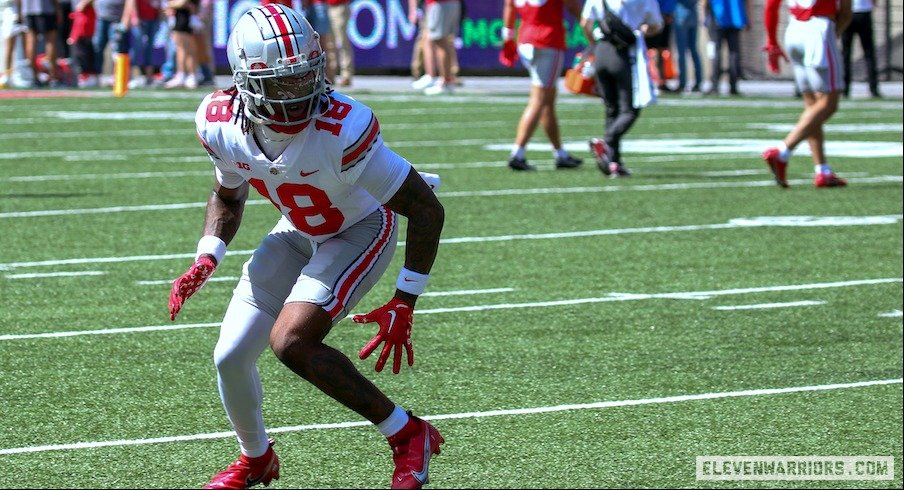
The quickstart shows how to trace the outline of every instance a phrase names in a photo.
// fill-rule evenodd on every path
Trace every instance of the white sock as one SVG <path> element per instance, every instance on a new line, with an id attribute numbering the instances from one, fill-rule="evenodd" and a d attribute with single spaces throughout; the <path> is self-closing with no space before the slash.
<path id="1" fill-rule="evenodd" d="M 569 155 L 567 151 L 563 148 L 559 147 L 561 148 L 555 149 L 553 150 L 553 154 L 554 158 L 559 159 L 566 159 Z"/>
<path id="2" fill-rule="evenodd" d="M 525 148 L 522 146 L 517 145 L 513 145 L 510 157 L 516 157 L 514 158 L 524 159 L 525 157 Z"/>
<path id="3" fill-rule="evenodd" d="M 790 158 L 792 154 L 793 150 L 789 149 L 783 142 L 778 145 L 779 154 L 779 158 L 783 161 L 787 162 Z"/>
<path id="4" fill-rule="evenodd" d="M 409 417 L 407 413 L 400 407 L 396 406 L 392 413 L 383 421 L 376 425 L 382 435 L 388 438 L 398 433 L 407 424 Z"/>
<path id="5" fill-rule="evenodd" d="M 815 165 L 815 173 L 818 174 L 832 174 L 832 171 L 831 166 L 825 163 L 821 163 L 823 164 L 819 164 Z"/>

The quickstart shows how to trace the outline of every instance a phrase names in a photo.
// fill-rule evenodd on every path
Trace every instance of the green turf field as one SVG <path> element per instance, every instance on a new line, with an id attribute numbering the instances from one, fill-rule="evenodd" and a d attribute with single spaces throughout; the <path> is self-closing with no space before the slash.
<path id="1" fill-rule="evenodd" d="M 789 98 L 669 98 L 645 111 L 624 143 L 625 162 L 635 173 L 631 178 L 605 179 L 590 159 L 586 141 L 602 132 L 603 107 L 591 99 L 562 94 L 558 108 L 564 141 L 586 164 L 577 170 L 554 170 L 544 134 L 539 129 L 527 156 L 541 171 L 514 174 L 505 164 L 525 95 L 489 94 L 438 98 L 360 92 L 358 97 L 375 108 L 387 143 L 423 171 L 441 174 L 446 224 L 429 291 L 419 302 L 413 334 L 417 363 L 398 375 L 373 373 L 374 358 L 360 362 L 355 354 L 375 331 L 344 319 L 327 338 L 398 403 L 433 421 L 448 441 L 430 467 L 433 488 L 664 487 L 902 488 L 902 100 L 847 100 L 826 127 L 831 165 L 850 185 L 843 189 L 814 189 L 813 166 L 803 144 L 789 166 L 790 189 L 778 189 L 758 153 L 781 139 L 801 112 L 800 100 Z M 242 227 L 214 280 L 187 302 L 176 323 L 168 320 L 169 283 L 190 265 L 214 175 L 194 133 L 193 114 L 202 92 L 132 92 L 129 96 L 0 100 L 0 488 L 198 488 L 237 456 L 237 446 L 219 400 L 212 354 L 222 316 L 243 262 L 279 216 L 272 206 L 255 193 L 248 204 Z M 292 374 L 268 350 L 259 363 L 265 391 L 264 412 L 282 462 L 282 477 L 272 488 L 388 487 L 392 466 L 387 444 L 375 429 Z M 894 479 L 875 481 L 702 481 L 695 479 L 695 458 L 709 456 L 893 456 Z M 361 313 L 383 304 L 391 294 L 403 254 L 397 253 L 387 277 L 354 309 Z"/>

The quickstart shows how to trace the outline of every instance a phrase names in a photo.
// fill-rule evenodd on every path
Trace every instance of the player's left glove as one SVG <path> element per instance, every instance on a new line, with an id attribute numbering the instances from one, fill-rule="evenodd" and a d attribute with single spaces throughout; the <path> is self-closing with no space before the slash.
<path id="1" fill-rule="evenodd" d="M 381 342 L 386 342 L 374 367 L 377 372 L 382 371 L 389 356 L 390 352 L 394 347 L 393 373 L 398 374 L 401 368 L 402 348 L 407 352 L 407 362 L 410 367 L 414 362 L 413 347 L 411 337 L 411 332 L 413 320 L 413 307 L 400 299 L 394 297 L 385 305 L 367 314 L 353 316 L 353 322 L 358 323 L 366 323 L 377 322 L 379 326 L 378 333 L 359 351 L 359 358 L 363 360 L 369 356 Z"/>
<path id="2" fill-rule="evenodd" d="M 780 60 L 783 59 L 787 62 L 789 62 L 789 58 L 778 44 L 768 44 L 762 48 L 767 55 L 767 67 L 771 73 L 776 74 L 780 73 Z"/>
<path id="3" fill-rule="evenodd" d="M 518 58 L 517 45 L 516 47 L 515 41 L 510 39 L 503 42 L 502 48 L 499 54 L 499 62 L 507 67 L 513 67 Z"/>
<path id="4" fill-rule="evenodd" d="M 215 271 L 217 264 L 213 256 L 206 254 L 197 258 L 188 271 L 174 281 L 171 290 L 169 301 L 169 309 L 172 321 L 174 321 L 184 302 L 201 288 Z"/>

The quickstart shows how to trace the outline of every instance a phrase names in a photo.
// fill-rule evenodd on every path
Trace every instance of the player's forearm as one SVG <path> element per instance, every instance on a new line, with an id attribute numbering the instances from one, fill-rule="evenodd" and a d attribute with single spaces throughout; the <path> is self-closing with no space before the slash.
<path id="1" fill-rule="evenodd" d="M 240 226 L 247 196 L 247 188 L 239 191 L 225 194 L 216 190 L 212 191 L 208 200 L 203 235 L 210 235 L 218 237 L 228 245 L 235 236 Z"/>

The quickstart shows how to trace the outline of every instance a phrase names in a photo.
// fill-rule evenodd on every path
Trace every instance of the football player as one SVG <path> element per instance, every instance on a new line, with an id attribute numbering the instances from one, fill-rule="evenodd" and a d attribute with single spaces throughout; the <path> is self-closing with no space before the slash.
<path id="1" fill-rule="evenodd" d="M 786 0 L 791 15 L 785 34 L 786 53 L 777 40 L 778 15 L 782 0 L 766 0 L 764 20 L 767 33 L 767 44 L 763 49 L 767 54 L 767 66 L 772 73 L 779 73 L 781 59 L 790 60 L 793 68 L 796 87 L 804 99 L 805 108 L 797 123 L 780 144 L 764 151 L 762 157 L 780 187 L 788 187 L 786 172 L 789 158 L 797 145 L 806 140 L 809 144 L 815 168 L 814 186 L 819 187 L 844 187 L 847 181 L 836 176 L 827 162 L 824 145 L 823 125 L 837 110 L 840 96 L 844 90 L 843 71 L 837 45 L 837 39 L 852 19 L 851 0 Z"/>
<path id="2" fill-rule="evenodd" d="M 399 407 L 359 372 L 345 355 L 323 342 L 331 327 L 343 318 L 377 282 L 388 267 L 396 245 L 399 214 L 408 219 L 404 266 L 398 276 L 395 294 L 383 307 L 352 319 L 358 323 L 377 322 L 378 332 L 358 353 L 362 360 L 383 344 L 375 369 L 380 372 L 392 353 L 392 372 L 399 373 L 404 350 L 409 367 L 414 361 L 411 336 L 414 304 L 425 288 L 436 256 L 445 211 L 425 179 L 403 158 L 384 145 L 377 119 L 368 106 L 332 90 L 325 76 L 326 59 L 316 33 L 302 15 L 277 3 L 254 7 L 239 18 L 228 40 L 227 49 L 235 86 L 206 96 L 196 114 L 197 132 L 214 165 L 216 180 L 207 205 L 203 235 L 198 244 L 196 259 L 187 272 L 174 281 L 168 306 L 173 321 L 186 300 L 203 286 L 223 260 L 227 246 L 239 228 L 250 187 L 268 199 L 283 215 L 245 264 L 224 318 L 214 353 L 220 397 L 239 442 L 241 454 L 237 461 L 211 479 L 205 488 L 245 488 L 279 478 L 279 460 L 267 435 L 261 411 L 262 393 L 256 362 L 268 344 L 282 363 L 317 388 L 376 425 L 389 442 L 395 462 L 392 488 L 418 488 L 428 481 L 428 463 L 444 441 L 435 427 Z"/>

